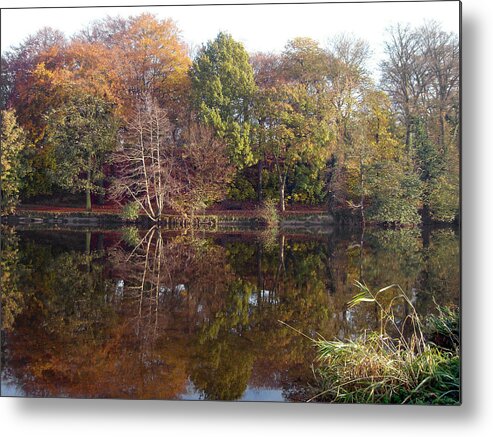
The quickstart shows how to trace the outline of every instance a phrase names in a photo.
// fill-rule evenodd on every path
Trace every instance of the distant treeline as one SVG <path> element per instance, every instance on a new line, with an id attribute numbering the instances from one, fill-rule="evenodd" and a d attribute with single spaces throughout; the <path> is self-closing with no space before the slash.
<path id="1" fill-rule="evenodd" d="M 276 198 L 282 211 L 286 204 L 324 205 L 336 218 L 402 225 L 433 221 L 448 222 L 456 220 L 459 212 L 459 150 L 460 144 L 458 36 L 441 30 L 439 24 L 430 21 L 417 29 L 400 25 L 390 28 L 380 69 L 380 83 L 376 84 L 365 65 L 371 56 L 367 42 L 343 35 L 332 39 L 326 48 L 310 38 L 295 38 L 287 43 L 282 53 L 247 53 L 242 44 L 223 32 L 204 44 L 192 58 L 175 22 L 144 14 L 126 19 L 110 17 L 96 22 L 69 39 L 53 28 L 42 29 L 8 52 L 2 53 L 0 103 L 2 107 L 2 214 L 12 213 L 19 202 L 67 192 L 86 193 L 86 208 L 91 209 L 91 194 L 98 193 L 131 209 L 143 210 L 155 221 L 166 208 L 186 215 L 220 200 L 259 201 Z"/>

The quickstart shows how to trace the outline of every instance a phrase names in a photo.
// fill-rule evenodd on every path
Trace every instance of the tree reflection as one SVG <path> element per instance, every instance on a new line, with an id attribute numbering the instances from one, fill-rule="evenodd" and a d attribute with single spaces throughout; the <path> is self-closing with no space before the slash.
<path id="1" fill-rule="evenodd" d="M 163 231 L 155 227 L 144 232 L 129 228 L 120 233 L 65 234 L 17 233 L 12 229 L 2 229 L 2 319 L 4 372 L 30 395 L 43 396 L 154 398 L 167 399 L 181 397 L 191 382 L 203 399 L 240 399 L 248 386 L 282 389 L 286 399 L 306 399 L 305 387 L 312 376 L 310 367 L 315 353 L 309 341 L 278 321 L 284 322 L 310 336 L 322 335 L 326 338 L 347 338 L 379 325 L 379 315 L 371 304 L 348 309 L 347 303 L 355 293 L 354 279 L 363 280 L 374 290 L 395 282 L 407 291 L 421 315 L 433 311 L 434 303 L 457 302 L 459 294 L 458 237 L 451 229 L 433 230 L 424 245 L 421 234 L 412 230 L 388 230 L 366 229 L 363 242 L 359 233 L 336 233 L 323 237 L 276 235 L 266 241 L 265 236 Z M 407 310 L 403 305 L 396 315 L 404 318 Z"/>

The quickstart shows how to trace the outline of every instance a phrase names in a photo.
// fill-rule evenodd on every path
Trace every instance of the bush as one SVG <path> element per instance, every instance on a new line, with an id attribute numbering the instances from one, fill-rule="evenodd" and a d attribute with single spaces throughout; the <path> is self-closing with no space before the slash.
<path id="1" fill-rule="evenodd" d="M 129 203 L 128 203 L 123 207 L 121 215 L 123 219 L 128 220 L 134 221 L 139 217 L 140 207 L 138 203 L 136 202 L 131 202 Z"/>
<path id="2" fill-rule="evenodd" d="M 265 225 L 270 228 L 276 228 L 279 226 L 280 218 L 277 209 L 277 202 L 273 199 L 266 199 L 263 204 L 259 211 L 260 218 Z"/>

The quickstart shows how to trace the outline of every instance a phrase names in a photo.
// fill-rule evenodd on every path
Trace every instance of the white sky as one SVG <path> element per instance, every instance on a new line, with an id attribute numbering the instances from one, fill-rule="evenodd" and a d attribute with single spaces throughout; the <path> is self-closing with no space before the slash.
<path id="1" fill-rule="evenodd" d="M 298 36 L 312 37 L 324 46 L 330 37 L 342 32 L 352 34 L 368 41 L 374 54 L 370 67 L 375 69 L 382 55 L 383 43 L 386 37 L 386 28 L 399 22 L 420 25 L 426 20 L 433 19 L 442 24 L 442 29 L 459 33 L 459 1 L 437 1 L 435 2 L 415 2 L 352 4 L 348 3 L 334 4 L 273 5 L 178 7 L 149 7 L 127 8 L 123 7 L 78 9 L 46 9 L 2 10 L 1 21 L 1 39 L 2 51 L 18 44 L 41 27 L 50 26 L 59 29 L 69 36 L 83 28 L 93 20 L 110 15 L 120 15 L 126 17 L 144 12 L 154 13 L 161 18 L 171 18 L 175 20 L 186 42 L 194 46 L 198 46 L 210 39 L 214 38 L 219 31 L 227 31 L 236 39 L 243 42 L 248 52 L 261 51 L 281 51 L 288 40 Z M 36 6 L 36 2 L 20 0 L 0 0 L 1 7 Z M 66 0 L 43 1 L 42 6 L 71 6 L 70 2 Z M 120 5 L 136 3 L 138 1 L 106 0 L 103 5 L 115 4 Z M 206 0 L 168 0 L 168 3 L 206 3 Z M 97 1 L 80 0 L 72 5 L 98 5 Z M 153 0 L 145 1 L 143 2 L 153 4 Z"/>

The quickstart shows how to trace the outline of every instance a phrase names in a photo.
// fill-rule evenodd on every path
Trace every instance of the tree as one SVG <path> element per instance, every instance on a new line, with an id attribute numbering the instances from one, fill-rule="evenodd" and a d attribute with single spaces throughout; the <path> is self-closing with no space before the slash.
<path id="1" fill-rule="evenodd" d="M 327 50 L 329 61 L 329 67 L 326 79 L 328 85 L 327 96 L 330 102 L 332 125 L 335 132 L 335 138 L 329 151 L 330 158 L 327 160 L 326 171 L 328 210 L 333 214 L 341 201 L 345 203 L 347 193 L 343 182 L 347 175 L 346 159 L 352 148 L 353 139 L 351 135 L 355 130 L 350 128 L 356 124 L 355 115 L 361 105 L 364 92 L 370 87 L 370 81 L 365 66 L 369 53 L 369 46 L 364 40 L 356 39 L 346 35 L 339 35 L 330 41 Z"/>
<path id="2" fill-rule="evenodd" d="M 64 35 L 59 31 L 51 28 L 45 27 L 29 37 L 21 44 L 2 55 L 2 100 L 5 107 L 13 108 L 16 112 L 17 121 L 24 130 L 28 141 L 34 146 L 33 152 L 29 157 L 29 165 L 32 170 L 27 177 L 23 189 L 23 195 L 32 195 L 49 193 L 51 189 L 49 171 L 53 163 L 49 161 L 47 151 L 43 141 L 46 128 L 46 120 L 44 116 L 49 108 L 53 107 L 54 96 L 51 91 L 51 83 L 41 79 L 35 72 L 41 64 L 45 70 L 52 70 L 63 65 L 64 50 L 66 43 Z"/>
<path id="3" fill-rule="evenodd" d="M 281 85 L 281 86 L 263 91 L 258 100 L 257 114 L 265 121 L 259 129 L 265 145 L 265 157 L 272 162 L 278 179 L 279 199 L 281 211 L 285 211 L 285 199 L 286 183 L 288 175 L 295 165 L 302 162 L 318 162 L 324 160 L 326 150 L 323 146 L 330 140 L 330 134 L 325 125 L 317 122 L 317 118 L 312 116 L 316 105 L 312 97 L 306 93 L 306 88 L 302 85 Z"/>
<path id="4" fill-rule="evenodd" d="M 404 146 L 395 136 L 392 132 L 392 118 L 390 108 L 390 102 L 384 92 L 369 89 L 365 91 L 359 108 L 350 131 L 351 142 L 348 148 L 348 155 L 346 160 L 348 189 L 348 197 L 347 202 L 352 208 L 360 211 L 363 226 L 367 218 L 376 222 L 398 225 L 419 223 L 419 217 L 417 211 L 420 205 L 421 189 L 419 178 L 414 169 L 411 157 Z"/>
<path id="5" fill-rule="evenodd" d="M 76 37 L 75 42 L 87 46 L 92 50 L 93 47 L 105 48 L 105 55 L 110 62 L 110 69 L 106 72 L 121 103 L 125 118 L 133 115 L 133 110 L 148 98 L 155 99 L 162 107 L 166 107 L 170 119 L 174 121 L 183 111 L 189 83 L 187 74 L 190 64 L 186 46 L 175 23 L 170 19 L 161 20 L 148 12 L 126 19 L 119 17 L 109 17 L 95 22 Z M 101 59 L 105 66 L 108 60 Z"/>
<path id="6" fill-rule="evenodd" d="M 175 148 L 176 160 L 179 165 L 175 168 L 174 175 L 175 179 L 178 183 L 178 192 L 170 200 L 171 207 L 185 215 L 189 213 L 194 214 L 196 210 L 204 208 L 214 202 L 222 199 L 226 192 L 226 188 L 232 177 L 233 169 L 229 162 L 225 143 L 216 137 L 212 129 L 194 122 L 188 128 L 183 143 Z"/>
<path id="7" fill-rule="evenodd" d="M 412 151 L 416 167 L 419 169 L 419 175 L 423 184 L 422 203 L 422 216 L 423 222 L 428 223 L 432 220 L 451 222 L 457 217 L 459 209 L 459 178 L 457 170 L 458 164 L 454 158 L 455 148 L 451 150 L 440 151 L 438 146 L 432 142 L 428 135 L 424 121 L 418 117 L 412 124 Z"/>
<path id="8" fill-rule="evenodd" d="M 19 193 L 22 187 L 23 182 L 23 178 L 29 171 L 29 166 L 27 160 L 27 152 L 31 147 L 27 140 L 25 132 L 17 123 L 15 112 L 14 110 L 5 110 L 1 112 L 1 149 L 0 170 L 1 191 L 0 195 L 1 215 L 9 214 L 13 212 L 19 200 Z"/>
<path id="9" fill-rule="evenodd" d="M 111 160 L 115 168 L 115 177 L 112 182 L 111 193 L 113 199 L 122 204 L 131 201 L 137 202 L 140 207 L 153 222 L 159 222 L 165 207 L 170 205 L 172 196 L 178 193 L 178 186 L 173 174 L 176 164 L 173 153 L 172 127 L 165 110 L 159 107 L 155 101 L 148 99 L 136 108 L 126 128 L 121 147 L 114 152 Z"/>
<path id="10" fill-rule="evenodd" d="M 101 192 L 100 181 L 103 177 L 102 169 L 106 159 L 116 145 L 117 122 L 113 114 L 113 105 L 98 97 L 74 88 L 60 107 L 51 110 L 47 117 L 48 123 L 48 140 L 52 147 L 52 151 L 56 166 L 53 171 L 53 177 L 58 185 L 74 192 L 86 192 L 86 210 L 91 212 L 91 193 Z"/>
<path id="11" fill-rule="evenodd" d="M 450 142 L 458 142 L 457 130 L 459 123 L 458 117 L 459 97 L 459 43 L 457 35 L 442 31 L 438 23 L 433 21 L 427 23 L 419 29 L 423 54 L 429 74 L 429 87 L 427 91 L 427 107 L 431 109 L 431 117 L 437 125 L 436 134 L 437 143 L 441 150 L 445 150 Z"/>
<path id="12" fill-rule="evenodd" d="M 423 112 L 423 102 L 430 80 L 429 70 L 423 53 L 420 33 L 409 26 L 398 25 L 389 29 L 389 40 L 385 45 L 386 59 L 381 63 L 382 77 L 381 81 L 383 89 L 388 93 L 394 104 L 401 121 L 405 129 L 405 143 L 409 146 L 412 120 Z"/>
<path id="13" fill-rule="evenodd" d="M 249 56 L 242 44 L 234 40 L 229 34 L 219 33 L 215 39 L 203 46 L 197 55 L 190 70 L 190 75 L 192 86 L 192 101 L 202 121 L 213 127 L 217 135 L 225 140 L 228 146 L 231 162 L 240 170 L 255 163 L 256 159 L 252 150 L 251 137 L 251 110 L 252 100 L 256 89 L 252 67 L 249 62 Z"/>

